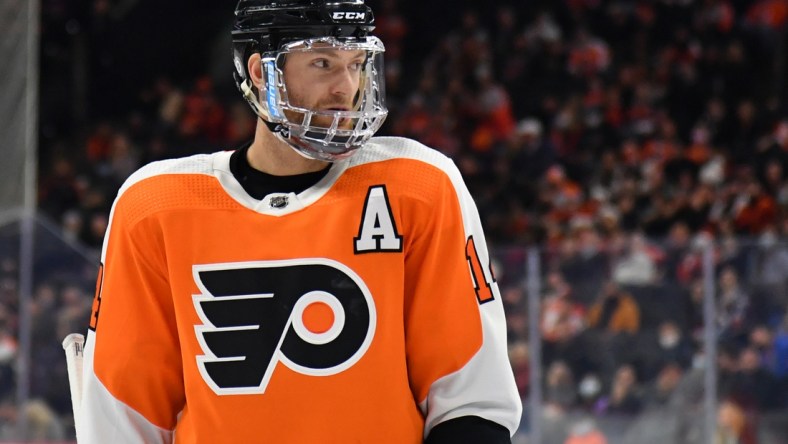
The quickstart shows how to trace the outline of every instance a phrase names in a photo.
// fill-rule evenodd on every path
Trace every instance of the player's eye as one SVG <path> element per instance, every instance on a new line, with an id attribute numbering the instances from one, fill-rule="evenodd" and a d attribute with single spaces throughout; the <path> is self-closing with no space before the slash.
<path id="1" fill-rule="evenodd" d="M 316 67 L 321 69 L 325 69 L 329 67 L 329 63 L 327 59 L 321 58 L 313 60 L 312 65 Z"/>
<path id="2" fill-rule="evenodd" d="M 363 67 L 363 61 L 355 61 L 349 65 L 349 67 L 353 72 L 360 71 Z"/>

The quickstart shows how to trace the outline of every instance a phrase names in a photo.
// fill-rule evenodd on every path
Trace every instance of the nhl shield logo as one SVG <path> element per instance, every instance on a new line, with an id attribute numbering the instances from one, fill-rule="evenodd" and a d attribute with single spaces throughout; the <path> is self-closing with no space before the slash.
<path id="1" fill-rule="evenodd" d="M 273 196 L 270 201 L 269 204 L 270 207 L 276 209 L 281 209 L 287 207 L 289 203 L 289 199 L 287 195 L 280 195 L 278 196 Z"/>

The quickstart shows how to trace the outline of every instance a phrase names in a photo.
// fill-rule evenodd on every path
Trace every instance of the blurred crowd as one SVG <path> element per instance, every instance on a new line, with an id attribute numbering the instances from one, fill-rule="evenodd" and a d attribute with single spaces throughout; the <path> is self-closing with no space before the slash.
<path id="1" fill-rule="evenodd" d="M 527 265 L 522 248 L 497 249 L 496 272 L 507 310 L 510 356 L 523 399 L 531 393 L 531 372 L 542 372 L 543 410 L 526 414 L 539 416 L 542 426 L 542 443 L 598 442 L 613 443 L 703 443 L 705 368 L 711 362 L 717 368 L 718 433 L 728 439 L 714 442 L 759 443 L 782 443 L 788 431 L 788 288 L 785 273 L 788 268 L 788 243 L 752 244 L 734 238 L 715 244 L 648 244 L 642 239 L 633 236 L 626 251 L 610 251 L 597 243 L 581 250 L 567 243 L 561 251 L 540 250 L 540 266 L 546 271 L 540 283 L 538 315 L 528 316 L 528 286 L 523 275 Z M 689 263 L 702 264 L 707 253 L 712 275 L 706 275 L 701 266 L 682 279 L 682 271 Z M 529 332 L 539 331 L 541 362 L 530 352 Z M 716 358 L 708 356 L 707 327 L 713 327 Z M 707 290 L 714 293 L 715 307 L 704 307 Z M 771 280 L 766 276 L 776 267 L 782 273 Z"/>
<path id="2" fill-rule="evenodd" d="M 478 205 L 489 243 L 496 253 L 496 270 L 507 308 L 512 361 L 524 399 L 530 391 L 531 354 L 522 247 L 539 245 L 542 273 L 540 322 L 545 409 L 528 415 L 543 415 L 543 443 L 619 443 L 603 429 L 623 417 L 640 431 L 621 442 L 699 442 L 704 365 L 704 255 L 709 250 L 716 301 L 714 324 L 718 335 L 719 443 L 756 444 L 771 413 L 788 411 L 788 145 L 788 0 L 673 0 L 629 1 L 581 0 L 463 3 L 445 14 L 450 20 L 423 30 L 424 16 L 414 2 L 371 0 L 377 11 L 377 33 L 385 43 L 389 117 L 381 133 L 411 137 L 450 156 L 459 166 Z M 238 146 L 253 136 L 256 120 L 231 83 L 229 49 L 225 66 L 177 73 L 167 72 L 125 77 L 122 56 L 110 43 L 121 40 L 122 23 L 137 1 L 94 0 L 77 6 L 65 0 L 43 0 L 42 82 L 61 76 L 59 64 L 81 50 L 84 70 L 69 74 L 81 97 L 43 85 L 39 200 L 41 212 L 59 225 L 63 238 L 98 255 L 115 192 L 130 173 L 149 161 Z M 57 377 L 48 377 L 64 333 L 82 330 L 77 319 L 89 312 L 89 291 L 66 283 L 44 281 L 35 290 L 36 342 L 42 356 L 35 356 L 33 393 L 58 415 L 69 414 L 68 398 Z M 0 396 L 10 400 L 15 304 L 8 295 L 0 311 Z M 200 33 L 205 48 L 225 44 L 227 30 L 220 31 L 215 45 Z M 89 110 L 82 116 L 67 112 L 75 102 Z M 13 279 L 7 277 L 1 290 L 13 295 Z M 788 423 L 785 412 L 776 422 Z"/>

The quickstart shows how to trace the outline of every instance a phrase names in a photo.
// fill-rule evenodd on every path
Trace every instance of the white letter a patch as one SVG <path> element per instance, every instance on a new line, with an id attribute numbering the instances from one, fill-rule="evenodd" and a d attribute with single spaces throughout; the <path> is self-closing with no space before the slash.
<path id="1" fill-rule="evenodd" d="M 369 188 L 365 202 L 360 224 L 358 235 L 354 240 L 354 250 L 356 254 L 372 252 L 402 252 L 402 237 L 398 232 L 393 217 L 385 185 L 377 185 Z"/>

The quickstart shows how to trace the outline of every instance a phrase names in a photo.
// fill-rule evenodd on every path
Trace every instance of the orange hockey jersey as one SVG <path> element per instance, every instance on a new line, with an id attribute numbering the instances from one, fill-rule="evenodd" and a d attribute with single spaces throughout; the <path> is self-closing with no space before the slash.
<path id="1" fill-rule="evenodd" d="M 272 194 L 259 201 L 248 196 L 228 168 L 231 151 L 151 163 L 132 175 L 122 187 L 112 209 L 85 350 L 82 409 L 78 437 L 80 444 L 159 443 L 420 443 L 437 423 L 472 414 L 505 426 L 514 434 L 522 408 L 507 356 L 505 318 L 475 205 L 453 163 L 445 156 L 408 139 L 378 137 L 349 159 L 334 163 L 323 180 L 299 194 Z"/>

